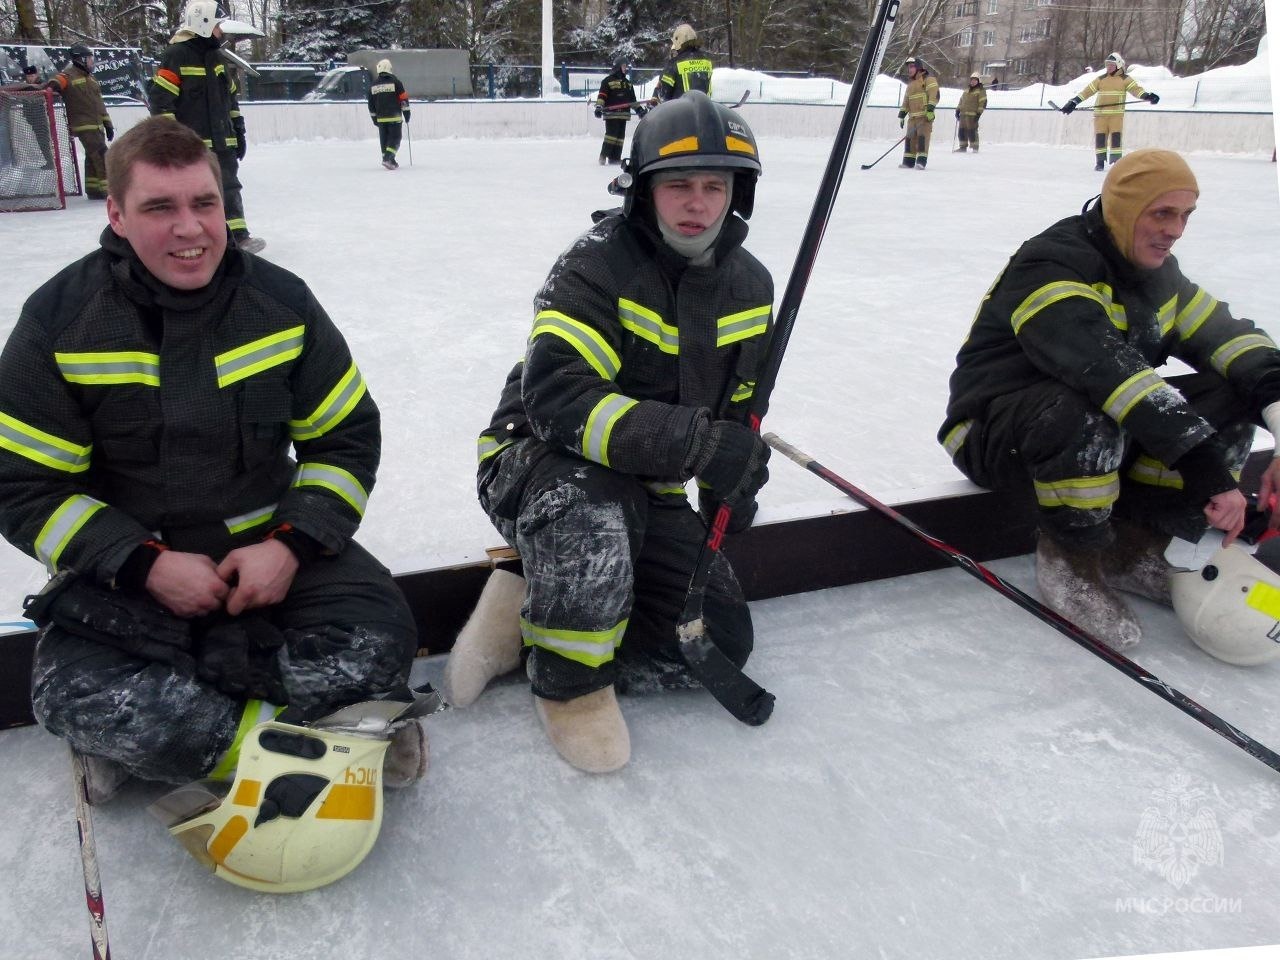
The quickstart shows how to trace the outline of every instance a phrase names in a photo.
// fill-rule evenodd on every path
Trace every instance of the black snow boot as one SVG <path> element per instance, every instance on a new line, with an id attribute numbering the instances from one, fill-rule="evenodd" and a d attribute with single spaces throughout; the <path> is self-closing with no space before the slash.
<path id="1" fill-rule="evenodd" d="M 1124 602 L 1105 581 L 1102 568 L 1102 553 L 1100 549 L 1069 546 L 1058 542 L 1042 532 L 1038 540 L 1036 555 L 1036 580 L 1042 600 L 1059 614 L 1117 651 L 1122 651 L 1136 645 L 1142 637 L 1140 624 Z"/>

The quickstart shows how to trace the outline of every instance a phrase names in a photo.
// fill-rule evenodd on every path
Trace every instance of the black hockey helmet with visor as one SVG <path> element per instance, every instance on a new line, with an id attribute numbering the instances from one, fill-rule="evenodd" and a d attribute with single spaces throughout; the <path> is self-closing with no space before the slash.
<path id="1" fill-rule="evenodd" d="M 631 216 L 638 200 L 646 204 L 650 198 L 652 174 L 663 169 L 717 169 L 733 171 L 734 190 L 730 209 L 746 220 L 752 215 L 756 180 L 762 171 L 755 137 L 747 123 L 738 114 L 699 91 L 689 91 L 677 99 L 663 103 L 650 111 L 638 125 L 622 177 L 630 180 L 624 187 L 624 214 Z"/>

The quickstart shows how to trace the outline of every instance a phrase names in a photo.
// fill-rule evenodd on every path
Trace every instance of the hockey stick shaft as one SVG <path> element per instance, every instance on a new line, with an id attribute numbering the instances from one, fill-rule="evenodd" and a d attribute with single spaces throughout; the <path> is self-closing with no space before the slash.
<path id="1" fill-rule="evenodd" d="M 875 160 L 870 163 L 861 165 L 861 170 L 866 170 L 870 169 L 876 165 L 906 140 L 907 135 L 905 133 L 896 141 L 882 154 Z"/>
<path id="2" fill-rule="evenodd" d="M 1122 102 L 1126 105 L 1142 104 L 1149 102 L 1141 99 L 1128 99 Z M 1094 107 L 1085 107 L 1081 106 L 1076 108 L 1073 112 L 1093 112 L 1097 109 Z M 1061 107 L 1052 100 L 1047 100 L 1046 103 L 1053 109 L 1061 112 Z"/>
<path id="3" fill-rule="evenodd" d="M 79 847 L 82 866 L 86 904 L 89 916 L 91 940 L 94 960 L 110 960 L 110 950 L 107 932 L 104 901 L 102 893 L 92 821 L 88 803 L 84 765 L 82 758 L 72 746 L 70 752 Z"/>
<path id="4" fill-rule="evenodd" d="M 1272 769 L 1280 773 L 1280 756 L 1094 636 L 955 548 L 929 534 L 908 518 L 875 498 L 771 432 L 763 437 L 772 447 L 864 506 L 894 522 L 959 567 L 1017 604 L 1095 655 Z"/>
<path id="5" fill-rule="evenodd" d="M 859 118 L 887 46 L 899 6 L 899 0 L 879 0 L 821 182 L 797 252 L 796 258 L 769 336 L 768 348 L 755 382 L 748 412 L 748 425 L 757 432 L 767 407 L 809 278 L 838 193 Z M 726 498 L 718 505 L 697 559 L 677 629 L 681 651 L 694 674 L 736 718 L 751 725 L 763 724 L 772 712 L 774 697 L 739 670 L 707 637 L 702 617 L 704 597 L 712 563 L 727 532 L 732 510 Z"/>
<path id="6" fill-rule="evenodd" d="M 405 122 L 404 127 L 409 156 L 410 166 L 413 167 L 413 159 L 412 140 L 409 123 Z"/>

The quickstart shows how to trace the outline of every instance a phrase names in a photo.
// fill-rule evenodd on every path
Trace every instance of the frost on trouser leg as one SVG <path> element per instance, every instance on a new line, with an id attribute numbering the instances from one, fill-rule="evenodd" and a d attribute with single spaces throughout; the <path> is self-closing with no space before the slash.
<path id="1" fill-rule="evenodd" d="M 475 609 L 456 639 L 445 666 L 442 685 L 445 698 L 455 707 L 467 706 L 476 700 L 490 680 L 513 670 L 519 665 L 522 643 L 520 613 L 525 594 L 525 579 L 508 571 L 495 569 L 490 575 L 481 593 Z"/>
<path id="2" fill-rule="evenodd" d="M 403 641 L 391 633 L 362 627 L 347 630 L 334 626 L 320 626 L 303 630 L 285 630 L 286 642 L 279 652 L 281 677 L 291 706 L 307 712 L 319 707 L 339 706 L 366 699 L 372 694 L 393 690 L 407 683 L 411 656 L 405 654 Z"/>
<path id="3" fill-rule="evenodd" d="M 1123 601 L 1105 582 L 1102 571 L 1100 550 L 1066 546 L 1043 533 L 1038 540 L 1036 555 L 1036 581 L 1043 601 L 1068 620 L 1119 652 L 1134 646 L 1141 640 L 1141 626 Z"/>

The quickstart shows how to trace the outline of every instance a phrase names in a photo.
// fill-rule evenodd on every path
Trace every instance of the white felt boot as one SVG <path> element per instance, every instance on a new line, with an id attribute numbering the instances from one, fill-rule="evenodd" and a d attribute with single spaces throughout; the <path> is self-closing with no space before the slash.
<path id="1" fill-rule="evenodd" d="M 474 702 L 492 678 L 513 670 L 519 665 L 522 640 L 520 625 L 520 609 L 525 595 L 525 582 L 523 578 L 507 571 L 495 569 L 486 583 L 475 609 L 458 636 L 445 665 L 442 684 L 445 699 L 455 707 L 464 707 Z"/>
<path id="2" fill-rule="evenodd" d="M 630 754 L 629 731 L 619 708 L 613 686 L 607 687 L 567 701 L 548 700 L 534 695 L 536 711 L 552 744 L 563 759 L 578 769 L 591 773 L 604 773 L 617 770 L 628 762 Z"/>
<path id="3" fill-rule="evenodd" d="M 1037 545 L 1036 558 L 1036 581 L 1043 601 L 1063 617 L 1119 652 L 1137 645 L 1142 635 L 1141 626 L 1125 603 L 1103 579 L 1101 551 L 1068 548 L 1041 534 Z"/>

